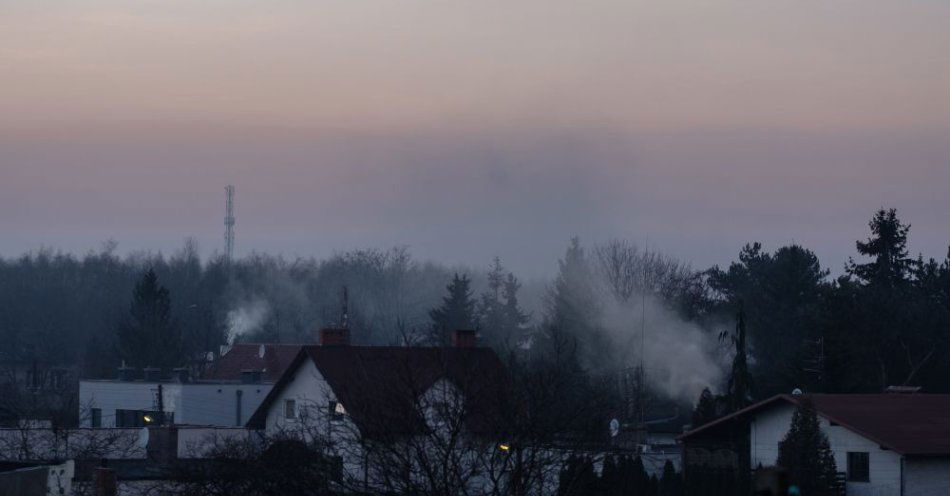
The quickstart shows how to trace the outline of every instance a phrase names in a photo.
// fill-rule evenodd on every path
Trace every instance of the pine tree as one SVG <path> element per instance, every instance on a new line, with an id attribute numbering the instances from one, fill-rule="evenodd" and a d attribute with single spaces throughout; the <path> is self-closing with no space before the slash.
<path id="1" fill-rule="evenodd" d="M 706 424 L 718 418 L 717 406 L 717 402 L 715 397 L 712 393 L 709 388 L 704 388 L 697 403 L 692 415 L 692 423 L 691 427 L 694 429 Z"/>
<path id="2" fill-rule="evenodd" d="M 168 368 L 182 364 L 184 360 L 182 353 L 182 338 L 178 328 L 171 318 L 171 304 L 169 291 L 159 284 L 154 270 L 149 269 L 135 286 L 130 309 L 130 319 L 120 326 L 118 332 L 119 355 L 127 365 L 138 367 L 152 366 Z"/>
<path id="3" fill-rule="evenodd" d="M 673 464 L 670 460 L 667 460 L 664 465 L 661 478 L 660 477 L 658 495 L 661 496 L 682 496 L 683 492 L 683 487 L 681 474 L 677 473 Z"/>
<path id="4" fill-rule="evenodd" d="M 589 369 L 596 369 L 608 362 L 613 350 L 610 342 L 601 326 L 601 307 L 595 289 L 592 270 L 587 257 L 577 237 L 571 239 L 570 244 L 563 258 L 559 262 L 559 273 L 548 294 L 546 316 L 543 328 L 557 331 L 557 335 L 549 334 L 546 338 L 564 340 L 578 346 L 579 363 Z"/>
<path id="5" fill-rule="evenodd" d="M 827 438 L 821 430 L 816 412 L 809 399 L 805 398 L 800 401 L 793 415 L 789 431 L 779 445 L 778 465 L 787 469 L 792 483 L 800 487 L 801 494 L 819 496 L 832 496 L 836 494 L 836 477 L 837 469 L 832 451 Z"/>
<path id="6" fill-rule="evenodd" d="M 470 288 L 470 281 L 466 275 L 455 273 L 451 283 L 446 287 L 448 294 L 443 299 L 442 305 L 438 308 L 431 310 L 429 314 L 431 321 L 431 340 L 436 343 L 445 344 L 447 337 L 451 331 L 462 329 L 472 329 L 476 328 L 475 305 Z"/>
<path id="7" fill-rule="evenodd" d="M 476 309 L 477 320 L 482 334 L 489 344 L 506 348 L 512 347 L 522 336 L 530 319 L 528 315 L 522 311 L 518 302 L 517 292 L 520 288 L 520 284 L 515 276 L 511 272 L 506 272 L 499 258 L 495 257 L 492 265 L 487 275 L 488 283 L 488 288 L 481 296 Z"/>
<path id="8" fill-rule="evenodd" d="M 871 262 L 864 264 L 856 264 L 852 259 L 849 264 L 848 271 L 862 281 L 868 284 L 892 287 L 903 285 L 907 280 L 914 267 L 914 260 L 909 258 L 906 246 L 908 234 L 911 226 L 900 221 L 897 216 L 896 209 L 879 209 L 869 224 L 873 236 L 864 242 L 856 241 L 857 251 L 862 255 L 873 258 Z"/>

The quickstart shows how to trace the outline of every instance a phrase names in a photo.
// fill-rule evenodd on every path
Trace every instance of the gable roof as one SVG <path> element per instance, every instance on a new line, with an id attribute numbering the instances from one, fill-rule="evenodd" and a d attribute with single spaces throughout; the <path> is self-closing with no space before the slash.
<path id="1" fill-rule="evenodd" d="M 811 401 L 817 413 L 825 418 L 889 449 L 903 455 L 931 456 L 950 455 L 950 395 L 944 394 L 820 394 L 794 395 L 781 394 L 770 398 L 727 416 L 699 427 L 683 434 L 678 439 L 683 440 L 764 409 L 783 403 L 796 406 L 806 399 Z"/>
<path id="2" fill-rule="evenodd" d="M 234 381 L 241 380 L 241 373 L 245 370 L 259 370 L 263 372 L 262 379 L 268 382 L 276 382 L 300 350 L 303 345 L 295 344 L 271 344 L 242 343 L 235 344 L 201 375 L 201 380 Z M 262 347 L 264 352 L 262 358 L 261 353 Z"/>
<path id="3" fill-rule="evenodd" d="M 248 422 L 248 428 L 263 428 L 268 410 L 284 388 L 293 380 L 295 373 L 306 360 L 312 361 L 364 436 L 373 437 L 411 433 L 425 429 L 425 421 L 420 417 L 415 402 L 440 379 L 449 380 L 464 396 L 467 427 L 475 431 L 488 431 L 505 412 L 507 376 L 504 366 L 492 349 L 484 347 L 373 347 L 351 346 L 304 346 Z"/>

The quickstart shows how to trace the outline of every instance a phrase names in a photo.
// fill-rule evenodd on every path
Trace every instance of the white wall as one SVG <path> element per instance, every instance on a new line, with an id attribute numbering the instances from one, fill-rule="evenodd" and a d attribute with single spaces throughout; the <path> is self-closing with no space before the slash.
<path id="1" fill-rule="evenodd" d="M 901 456 L 893 451 L 883 450 L 875 443 L 841 426 L 831 425 L 829 421 L 819 415 L 820 428 L 827 435 L 831 447 L 834 453 L 838 471 L 844 473 L 847 469 L 847 451 L 869 452 L 870 482 L 847 482 L 847 492 L 848 496 L 899 496 L 901 487 Z M 772 407 L 754 416 L 750 425 L 751 461 L 753 468 L 760 463 L 764 466 L 774 465 L 778 456 L 778 443 L 784 438 L 790 426 L 795 406 L 784 403 Z"/>
<path id="2" fill-rule="evenodd" d="M 950 458 L 908 458 L 905 462 L 905 496 L 950 496 Z"/>
<path id="3" fill-rule="evenodd" d="M 176 404 L 175 423 L 180 424 L 222 426 L 243 426 L 255 411 L 272 388 L 272 384 L 214 384 L 194 383 L 181 385 L 178 404 Z M 241 411 L 240 419 L 237 418 L 238 391 L 240 391 Z"/>
<path id="4" fill-rule="evenodd" d="M 79 381 L 79 405 L 80 427 L 91 427 L 91 418 L 90 409 L 95 408 L 101 409 L 102 421 L 101 427 L 115 427 L 115 410 L 119 409 L 138 410 L 157 410 L 157 391 L 158 383 L 150 382 L 126 382 L 104 380 L 100 381 Z M 163 384 L 164 407 L 166 411 L 174 411 L 178 401 L 178 395 L 177 384 Z M 174 420 L 178 421 L 178 414 Z"/>
<path id="5" fill-rule="evenodd" d="M 161 387 L 165 412 L 174 412 L 174 423 L 179 424 L 204 425 L 231 427 L 244 425 L 272 388 L 272 384 L 208 383 L 163 383 Z M 101 408 L 102 427 L 115 427 L 115 413 L 116 409 L 137 410 L 156 410 L 158 383 L 150 382 L 80 381 L 80 427 L 91 427 L 90 408 Z M 241 419 L 237 419 L 237 391 L 241 391 Z"/>
<path id="6" fill-rule="evenodd" d="M 328 419 L 325 412 L 330 400 L 336 400 L 333 392 L 313 362 L 309 359 L 304 361 L 296 371 L 293 379 L 284 388 L 269 407 L 265 423 L 267 434 L 271 435 L 284 431 L 297 431 L 305 429 L 325 435 L 328 431 Z M 297 406 L 298 418 L 294 419 L 285 418 L 284 406 L 287 399 L 294 399 Z M 305 421 L 300 417 L 307 417 Z"/>

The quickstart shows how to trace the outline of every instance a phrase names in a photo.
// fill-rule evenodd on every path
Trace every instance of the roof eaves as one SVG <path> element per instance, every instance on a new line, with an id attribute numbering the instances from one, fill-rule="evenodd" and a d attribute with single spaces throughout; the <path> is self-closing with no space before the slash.
<path id="1" fill-rule="evenodd" d="M 789 395 L 782 394 L 778 394 L 725 416 L 686 432 L 676 437 L 677 441 L 681 441 L 689 437 L 717 426 L 773 403 L 779 400 L 794 402 Z"/>

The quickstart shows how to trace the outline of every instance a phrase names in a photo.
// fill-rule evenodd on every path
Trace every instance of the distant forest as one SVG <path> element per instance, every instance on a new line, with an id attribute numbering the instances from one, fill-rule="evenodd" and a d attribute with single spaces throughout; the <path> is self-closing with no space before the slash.
<path id="1" fill-rule="evenodd" d="M 45 249 L 0 262 L 0 363 L 21 368 L 34 364 L 73 368 L 84 377 L 112 377 L 118 365 L 184 366 L 204 359 L 232 337 L 238 341 L 310 343 L 312 330 L 346 320 L 356 344 L 438 344 L 445 331 L 458 327 L 477 327 L 481 340 L 508 356 L 561 339 L 577 350 L 578 371 L 600 375 L 636 362 L 632 354 L 619 356 L 606 314 L 616 302 L 635 307 L 648 299 L 707 335 L 710 343 L 722 343 L 741 316 L 748 345 L 711 347 L 725 373 L 708 386 L 714 391 L 727 391 L 737 379 L 726 365 L 742 352 L 745 402 L 798 388 L 814 392 L 879 392 L 891 385 L 922 386 L 926 392 L 950 392 L 950 259 L 933 260 L 907 253 L 909 228 L 892 209 L 873 213 L 867 239 L 856 241 L 854 256 L 843 275 L 834 279 L 809 248 L 792 244 L 768 252 L 758 243 L 747 244 L 729 266 L 701 270 L 618 239 L 589 247 L 572 239 L 559 263 L 557 276 L 542 290 L 525 297 L 521 281 L 497 260 L 482 269 L 460 269 L 414 260 L 406 248 L 354 250 L 320 260 L 255 254 L 229 263 L 221 257 L 202 261 L 193 242 L 170 256 L 150 253 L 118 257 L 114 243 L 81 257 Z M 346 316 L 343 311 L 343 287 L 347 292 Z"/>

